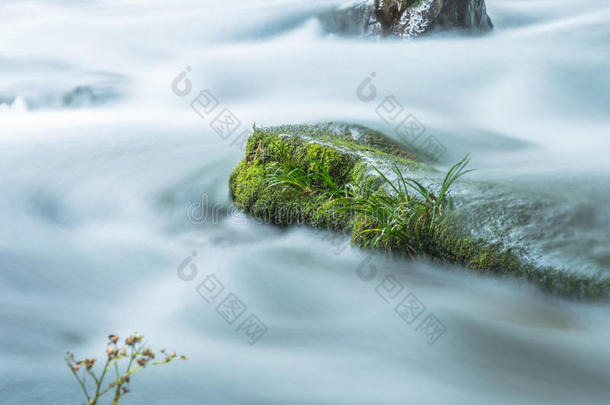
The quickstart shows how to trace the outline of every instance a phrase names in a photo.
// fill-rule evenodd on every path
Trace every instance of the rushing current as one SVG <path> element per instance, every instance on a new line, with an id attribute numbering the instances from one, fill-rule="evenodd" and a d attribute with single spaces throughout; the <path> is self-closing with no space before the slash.
<path id="1" fill-rule="evenodd" d="M 443 170 L 469 153 L 476 171 L 468 179 L 487 185 L 499 220 L 516 204 L 524 217 L 508 238 L 531 247 L 535 259 L 571 271 L 610 275 L 610 24 L 610 5 L 607 0 L 486 0 L 495 31 L 485 37 L 436 36 L 400 42 L 342 38 L 324 33 L 314 15 L 340 2 L 291 0 L 156 0 L 40 1 L 4 0 L 0 8 L 0 404 L 79 404 L 81 393 L 62 357 L 67 350 L 81 356 L 102 357 L 107 335 L 141 332 L 154 347 L 173 349 L 190 357 L 188 361 L 145 370 L 133 379 L 125 404 L 608 404 L 610 400 L 610 305 L 555 298 L 526 283 L 483 275 L 420 258 L 410 261 L 371 254 L 350 246 L 346 237 L 299 227 L 283 230 L 253 221 L 232 206 L 228 186 L 230 172 L 245 155 L 240 144 L 253 124 L 264 126 L 334 120 L 365 124 L 398 139 L 392 123 L 385 122 L 377 106 L 391 95 L 446 150 L 435 164 Z M 224 109 L 239 126 L 230 134 L 217 132 L 212 121 Z M 414 320 L 400 311 L 402 300 L 415 300 L 421 309 Z M 214 114 L 190 106 L 203 96 Z M 356 91 L 366 79 L 367 98 Z M 237 311 L 225 311 L 227 303 L 237 303 Z"/>

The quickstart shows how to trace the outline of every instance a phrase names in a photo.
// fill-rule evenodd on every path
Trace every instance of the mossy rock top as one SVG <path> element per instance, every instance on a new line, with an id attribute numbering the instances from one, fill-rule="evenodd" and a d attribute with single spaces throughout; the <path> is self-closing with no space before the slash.
<path id="1" fill-rule="evenodd" d="M 437 170 L 421 161 L 413 151 L 404 150 L 382 134 L 364 126 L 341 123 L 321 123 L 312 125 L 291 125 L 266 128 L 256 128 L 247 145 L 245 158 L 238 164 L 230 178 L 231 195 L 236 205 L 255 218 L 268 224 L 283 226 L 305 224 L 316 228 L 351 233 L 354 244 L 368 248 L 372 245 L 363 234 L 379 225 L 378 220 L 352 211 L 342 198 L 332 198 L 336 194 L 321 191 L 330 184 L 340 190 L 350 190 L 362 199 L 373 193 L 385 193 L 386 184 L 380 174 L 390 167 L 399 167 L 400 171 L 414 176 L 439 175 Z M 468 211 L 468 204 L 458 204 L 456 208 L 443 213 L 442 217 L 434 221 L 423 220 L 411 221 L 400 230 L 405 237 L 399 239 L 382 234 L 375 241 L 374 248 L 403 255 L 424 255 L 439 260 L 460 265 L 481 272 L 533 281 L 545 290 L 567 297 L 601 298 L 609 296 L 610 280 L 538 265 L 528 259 L 528 253 L 523 247 L 511 246 L 502 240 L 502 232 L 492 235 L 483 235 L 474 231 L 472 213 Z M 296 179 L 297 186 L 270 180 L 279 167 L 288 167 Z"/>
<path id="2" fill-rule="evenodd" d="M 392 160 L 407 165 L 418 165 L 419 160 L 414 151 L 405 150 L 383 134 L 367 127 L 360 125 L 337 122 L 328 122 L 309 125 L 285 125 L 261 129 L 258 133 L 263 134 L 267 137 L 292 137 L 307 141 L 308 143 L 329 146 L 333 149 L 341 152 L 357 154 L 364 158 L 368 157 L 381 163 L 385 160 Z M 421 168 L 433 169 L 423 165 L 419 164 Z"/>

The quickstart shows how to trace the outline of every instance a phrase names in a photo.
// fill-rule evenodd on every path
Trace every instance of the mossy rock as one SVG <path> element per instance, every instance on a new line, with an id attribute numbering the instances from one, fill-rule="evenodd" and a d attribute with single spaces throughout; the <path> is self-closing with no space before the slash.
<path id="1" fill-rule="evenodd" d="M 385 183 L 372 167 L 382 168 L 394 165 L 409 173 L 436 173 L 436 169 L 422 162 L 413 152 L 403 150 L 382 134 L 362 126 L 338 123 L 285 126 L 266 128 L 256 128 L 247 145 L 245 159 L 238 164 L 230 178 L 231 195 L 236 205 L 250 215 L 264 223 L 282 226 L 305 224 L 316 228 L 343 232 L 359 235 L 360 231 L 373 226 L 370 219 L 341 208 L 341 203 L 320 192 L 300 190 L 281 184 L 271 184 L 268 179 L 276 164 L 286 164 L 308 173 L 325 170 L 338 186 L 369 192 L 379 189 Z M 548 292 L 568 297 L 606 298 L 610 290 L 610 280 L 538 265 L 526 259 L 527 253 L 523 249 L 479 237 L 472 233 L 465 213 L 455 208 L 434 222 L 414 221 L 409 223 L 406 240 L 394 240 L 383 236 L 376 245 L 377 249 L 405 255 L 423 255 L 478 271 L 532 281 Z M 356 245 L 363 245 L 363 239 L 357 236 L 352 238 Z"/>

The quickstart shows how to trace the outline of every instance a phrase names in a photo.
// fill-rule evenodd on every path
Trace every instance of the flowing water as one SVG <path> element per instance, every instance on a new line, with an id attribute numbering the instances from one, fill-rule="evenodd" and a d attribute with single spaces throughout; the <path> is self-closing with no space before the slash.
<path id="1" fill-rule="evenodd" d="M 373 256 L 345 244 L 346 238 L 304 228 L 281 230 L 254 222 L 231 207 L 227 178 L 243 154 L 236 136 L 252 126 L 339 119 L 368 125 L 399 138 L 375 111 L 386 96 L 392 96 L 447 148 L 437 164 L 443 170 L 469 152 L 476 169 L 470 180 L 488 185 L 493 200 L 484 201 L 502 218 L 505 208 L 517 205 L 523 216 L 509 238 L 531 247 L 537 260 L 578 272 L 607 275 L 610 268 L 609 152 L 610 148 L 610 6 L 606 0 L 487 0 L 488 11 L 497 29 L 484 38 L 434 37 L 413 41 L 351 40 L 323 34 L 313 15 L 337 2 L 282 0 L 186 0 L 4 1 L 0 12 L 0 404 L 76 404 L 81 394 L 62 360 L 65 351 L 102 356 L 106 334 L 140 331 L 155 348 L 166 347 L 189 355 L 189 361 L 146 370 L 134 378 L 125 404 L 542 404 L 610 404 L 610 306 L 606 303 L 576 302 L 550 296 L 525 283 L 477 275 L 454 266 Z M 214 116 L 198 115 L 189 104 L 205 89 L 242 123 L 238 131 L 224 140 L 209 125 Z M 371 83 L 376 98 L 364 102 L 355 89 L 374 72 Z M 420 308 L 409 317 L 399 310 L 405 296 Z M 223 305 L 239 299 L 239 311 L 229 314 Z"/>

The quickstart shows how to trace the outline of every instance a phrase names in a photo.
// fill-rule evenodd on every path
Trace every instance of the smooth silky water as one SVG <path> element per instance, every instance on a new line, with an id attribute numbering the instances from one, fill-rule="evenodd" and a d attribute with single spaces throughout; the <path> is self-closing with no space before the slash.
<path id="1" fill-rule="evenodd" d="M 227 178 L 244 153 L 232 138 L 222 139 L 189 106 L 200 90 L 207 89 L 242 122 L 241 128 L 338 119 L 368 125 L 399 138 L 374 110 L 384 97 L 392 95 L 448 148 L 436 166 L 444 170 L 469 152 L 476 170 L 468 180 L 489 186 L 489 194 L 458 187 L 458 194 L 502 216 L 520 212 L 527 217 L 507 236 L 512 243 L 530 246 L 533 260 L 591 274 L 610 275 L 610 159 L 610 116 L 610 6 L 607 1 L 486 0 L 496 31 L 483 38 L 434 37 L 413 41 L 348 40 L 323 34 L 313 15 L 334 2 L 275 1 L 3 1 L 0 13 L 0 402 L 8 404 L 78 404 L 81 393 L 61 358 L 68 349 L 80 356 L 101 356 L 107 334 L 143 333 L 155 348 L 167 347 L 189 355 L 189 361 L 147 370 L 135 377 L 125 404 L 173 403 L 178 404 L 606 404 L 610 402 L 610 304 L 572 301 L 551 296 L 526 283 L 480 275 L 424 259 L 412 261 L 378 256 L 344 245 L 348 238 L 297 226 L 286 230 L 254 222 L 231 207 Z M 215 311 L 220 299 L 208 304 L 196 289 L 211 273 L 248 307 L 242 317 L 230 325 Z M 410 325 L 398 316 L 393 307 L 410 292 L 425 305 L 425 313 Z M 254 346 L 238 325 L 252 313 L 268 328 Z M 432 345 L 418 323 L 433 314 L 447 329 Z M 375 101 L 366 102 L 357 97 L 356 88 L 374 72 Z M 387 304 L 379 293 L 382 283 L 401 282 L 402 294 Z M 192 89 L 188 95 L 177 95 L 171 84 L 184 71 Z M 180 265 L 196 279 L 185 282 L 176 271 Z"/>

